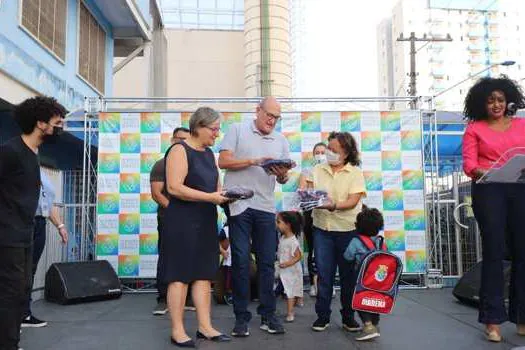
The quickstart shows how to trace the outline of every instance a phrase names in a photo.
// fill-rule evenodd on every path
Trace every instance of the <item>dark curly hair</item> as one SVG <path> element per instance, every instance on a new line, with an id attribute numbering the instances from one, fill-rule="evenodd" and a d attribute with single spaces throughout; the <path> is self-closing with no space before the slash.
<path id="1" fill-rule="evenodd" d="M 298 212 L 294 211 L 283 211 L 278 213 L 278 218 L 288 225 L 290 225 L 290 227 L 295 236 L 299 237 L 301 234 L 303 226 L 303 219 L 302 215 Z"/>
<path id="2" fill-rule="evenodd" d="M 374 208 L 363 207 L 362 211 L 357 215 L 355 226 L 359 234 L 370 236 L 375 236 L 383 229 L 384 225 L 384 221 L 383 217 L 381 213 L 378 209 Z"/>
<path id="3" fill-rule="evenodd" d="M 525 108 L 525 98 L 522 90 L 518 83 L 504 75 L 502 75 L 498 78 L 484 77 L 478 80 L 469 90 L 464 102 L 464 118 L 471 121 L 484 120 L 488 119 L 488 113 L 486 107 L 486 103 L 489 96 L 496 90 L 502 91 L 506 99 L 507 104 L 513 102 L 516 108 Z M 507 116 L 510 112 L 506 106 L 505 113 Z"/>
<path id="4" fill-rule="evenodd" d="M 23 134 L 29 134 L 33 132 L 38 121 L 44 122 L 48 123 L 53 116 L 59 116 L 64 119 L 67 111 L 54 97 L 38 96 L 32 98 L 26 99 L 15 107 L 14 116 L 15 120 L 21 129 Z"/>
<path id="5" fill-rule="evenodd" d="M 328 141 L 335 139 L 339 142 L 347 154 L 347 156 L 344 161 L 344 165 L 345 164 L 349 163 L 354 166 L 359 166 L 361 163 L 359 156 L 359 153 L 357 143 L 354 138 L 350 133 L 346 132 L 331 132 L 328 137 Z"/>

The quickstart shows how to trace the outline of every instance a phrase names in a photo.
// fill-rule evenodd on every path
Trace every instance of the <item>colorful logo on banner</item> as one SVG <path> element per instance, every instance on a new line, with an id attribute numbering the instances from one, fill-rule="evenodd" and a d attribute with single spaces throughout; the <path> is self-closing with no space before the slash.
<path id="1" fill-rule="evenodd" d="M 356 132 L 361 130 L 361 113 L 359 112 L 341 112 L 341 131 L 348 132 Z"/>
<path id="2" fill-rule="evenodd" d="M 367 131 L 361 133 L 361 151 L 364 152 L 377 151 L 381 151 L 381 132 L 379 131 Z"/>
<path id="3" fill-rule="evenodd" d="M 161 136 L 161 152 L 164 156 L 165 153 L 171 145 L 172 139 L 172 133 L 162 133 Z"/>
<path id="4" fill-rule="evenodd" d="M 417 151 L 422 149 L 422 145 L 421 132 L 419 131 L 402 131 L 401 134 L 401 150 L 404 151 Z"/>
<path id="5" fill-rule="evenodd" d="M 149 174 L 151 171 L 154 165 L 162 156 L 161 154 L 153 153 L 142 153 L 140 157 L 140 172 Z"/>
<path id="6" fill-rule="evenodd" d="M 401 116 L 400 112 L 381 112 L 381 131 L 400 131 L 401 125 Z"/>
<path id="7" fill-rule="evenodd" d="M 380 191 L 383 189 L 382 180 L 382 172 L 380 171 L 365 171 L 363 172 L 365 180 L 366 188 L 367 191 Z"/>
<path id="8" fill-rule="evenodd" d="M 96 252 L 97 256 L 101 256 L 118 255 L 119 234 L 99 234 L 97 237 L 96 248 Z"/>
<path id="9" fill-rule="evenodd" d="M 140 213 L 143 214 L 153 214 L 157 213 L 158 206 L 156 202 L 152 198 L 151 194 L 147 193 L 141 193 L 140 196 Z"/>
<path id="10" fill-rule="evenodd" d="M 397 230 L 395 231 L 384 231 L 384 235 L 388 250 L 391 251 L 404 251 L 405 249 L 405 232 L 402 230 Z"/>
<path id="11" fill-rule="evenodd" d="M 161 117 L 160 113 L 141 113 L 141 133 L 160 133 L 161 129 Z"/>
<path id="12" fill-rule="evenodd" d="M 424 210 L 406 210 L 404 213 L 404 224 L 405 230 L 414 231 L 421 231 L 425 230 L 425 219 Z"/>
<path id="13" fill-rule="evenodd" d="M 98 160 L 98 169 L 99 173 L 109 173 L 118 174 L 120 171 L 120 154 L 109 154 L 99 153 Z"/>
<path id="14" fill-rule="evenodd" d="M 423 171 L 421 170 L 406 170 L 402 172 L 403 182 L 403 190 L 423 190 L 424 188 L 424 178 Z"/>
<path id="15" fill-rule="evenodd" d="M 158 253 L 158 235 L 156 234 L 141 234 L 139 237 L 139 254 L 142 255 L 157 255 Z"/>
<path id="16" fill-rule="evenodd" d="M 400 190 L 387 190 L 383 191 L 383 208 L 384 210 L 395 211 L 403 210 L 403 192 Z"/>
<path id="17" fill-rule="evenodd" d="M 140 148 L 141 142 L 140 133 L 122 133 L 120 136 L 120 152 L 123 153 L 128 153 L 135 154 L 140 153 Z"/>
<path id="18" fill-rule="evenodd" d="M 131 214 L 119 214 L 119 233 L 127 235 L 138 235 L 140 232 L 140 214 L 136 213 Z"/>
<path id="19" fill-rule="evenodd" d="M 140 193 L 140 174 L 136 173 L 131 174 L 127 174 L 121 173 L 120 176 L 120 193 Z"/>
<path id="20" fill-rule="evenodd" d="M 383 151 L 382 154 L 382 170 L 385 171 L 401 171 L 402 169 L 401 156 L 401 152 L 399 151 Z"/>
<path id="21" fill-rule="evenodd" d="M 99 133 L 119 133 L 120 131 L 120 113 L 101 113 L 99 116 Z"/>
<path id="22" fill-rule="evenodd" d="M 119 214 L 119 207 L 120 195 L 116 193 L 99 193 L 98 196 L 97 206 L 97 210 L 99 214 Z"/>
<path id="23" fill-rule="evenodd" d="M 409 250 L 405 252 L 406 264 L 406 272 L 424 272 L 426 269 L 426 255 L 425 250 Z"/>
<path id="24" fill-rule="evenodd" d="M 118 275 L 122 277 L 135 277 L 139 276 L 139 261 L 140 259 L 139 255 L 119 255 L 118 260 Z"/>
<path id="25" fill-rule="evenodd" d="M 275 130 L 283 132 L 289 144 L 290 157 L 299 165 L 290 172 L 290 180 L 284 185 L 276 184 L 275 204 L 278 211 L 292 209 L 294 204 L 294 193 L 297 189 L 300 174 L 308 174 L 313 165 L 312 147 L 319 142 L 327 143 L 327 137 L 331 131 L 343 131 L 350 132 L 358 144 L 367 194 L 364 203 L 382 210 L 385 218 L 385 238 L 388 248 L 400 256 L 405 262 L 405 272 L 417 273 L 426 271 L 425 235 L 426 223 L 424 208 L 424 173 L 416 155 L 422 152 L 422 137 L 419 119 L 412 111 L 396 112 L 347 111 L 343 112 L 284 112 Z M 192 112 L 162 113 L 102 113 L 99 118 L 99 141 L 102 146 L 98 158 L 98 171 L 102 175 L 97 199 L 98 229 L 96 252 L 100 258 L 110 258 L 120 277 L 155 277 L 155 269 L 158 239 L 156 231 L 157 205 L 150 195 L 149 175 L 154 164 L 162 158 L 171 144 L 172 130 L 179 126 L 188 127 Z M 220 136 L 211 150 L 218 152 L 225 133 L 236 123 L 251 120 L 245 113 L 224 112 Z M 217 227 L 222 227 L 222 218 Z"/>
<path id="26" fill-rule="evenodd" d="M 321 132 L 321 112 L 303 112 L 301 115 L 301 131 L 304 132 Z"/>

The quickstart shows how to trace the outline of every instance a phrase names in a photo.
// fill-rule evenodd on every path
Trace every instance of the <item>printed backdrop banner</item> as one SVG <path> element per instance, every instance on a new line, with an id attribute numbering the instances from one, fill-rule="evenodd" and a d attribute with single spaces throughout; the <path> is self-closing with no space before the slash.
<path id="1" fill-rule="evenodd" d="M 326 141 L 330 131 L 348 131 L 355 137 L 361 151 L 362 167 L 366 182 L 367 196 L 364 201 L 368 206 L 382 209 L 385 221 L 384 234 L 388 248 L 402 259 L 405 273 L 423 273 L 426 269 L 426 250 L 423 159 L 420 117 L 417 111 L 389 112 L 294 112 L 284 113 L 276 128 L 289 140 L 291 157 L 298 165 L 291 173 L 291 180 L 286 184 L 276 186 L 276 208 L 280 211 L 291 207 L 301 169 L 312 166 L 312 148 L 317 142 Z M 157 243 L 158 239 L 156 215 L 157 206 L 150 195 L 149 174 L 154 163 L 163 156 L 170 144 L 173 129 L 181 125 L 187 127 L 192 112 L 168 113 L 102 113 L 99 117 L 99 141 L 96 258 L 109 261 L 121 278 L 155 277 L 158 254 Z M 223 113 L 224 117 L 221 127 L 221 136 L 213 149 L 217 153 L 223 136 L 233 123 L 246 122 L 253 119 L 253 113 Z M 221 227 L 225 217 L 221 210 L 219 223 Z"/>

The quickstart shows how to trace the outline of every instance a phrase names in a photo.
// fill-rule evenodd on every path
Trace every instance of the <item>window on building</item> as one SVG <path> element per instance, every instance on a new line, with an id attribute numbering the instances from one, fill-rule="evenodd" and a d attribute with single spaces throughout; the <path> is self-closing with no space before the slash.
<path id="1" fill-rule="evenodd" d="M 82 2 L 80 2 L 79 21 L 79 74 L 89 83 L 101 93 L 104 94 L 105 76 L 105 48 L 106 34 L 94 17 Z"/>
<path id="2" fill-rule="evenodd" d="M 65 49 L 67 6 L 67 0 L 48 0 L 44 1 L 36 0 L 23 0 L 21 3 L 21 25 L 34 37 L 60 59 L 63 61 L 65 60 Z"/>

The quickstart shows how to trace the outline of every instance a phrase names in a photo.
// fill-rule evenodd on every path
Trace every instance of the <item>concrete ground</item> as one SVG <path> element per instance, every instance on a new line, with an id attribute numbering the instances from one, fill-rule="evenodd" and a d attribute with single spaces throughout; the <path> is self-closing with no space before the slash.
<path id="1" fill-rule="evenodd" d="M 314 332 L 309 328 L 315 319 L 314 300 L 305 294 L 305 307 L 296 310 L 296 321 L 292 324 L 285 324 L 287 331 L 286 335 L 270 335 L 258 329 L 260 317 L 252 318 L 250 338 L 235 339 L 230 343 L 217 344 L 206 341 L 198 341 L 198 349 L 253 349 L 276 350 L 299 349 L 303 350 L 346 349 L 422 349 L 426 350 L 443 349 L 514 349 L 525 345 L 525 337 L 517 336 L 514 325 L 506 323 L 502 328 L 503 342 L 496 344 L 487 342 L 484 338 L 482 325 L 477 323 L 477 310 L 456 302 L 449 289 L 435 290 L 401 290 L 394 313 L 381 319 L 381 337 L 375 341 L 366 343 L 353 341 L 354 334 L 342 331 L 339 313 L 339 300 L 334 298 L 331 326 L 324 332 Z M 64 306 L 38 301 L 33 306 L 34 315 L 49 322 L 48 327 L 23 330 L 21 345 L 25 350 L 98 350 L 171 349 L 175 348 L 170 342 L 170 322 L 168 316 L 153 316 L 151 312 L 155 304 L 155 296 L 151 294 L 127 294 L 118 300 Z M 229 334 L 234 322 L 231 307 L 223 305 L 213 305 L 213 319 L 215 327 Z M 196 330 L 196 318 L 194 312 L 187 312 L 185 317 L 188 333 L 193 336 Z M 279 299 L 278 310 L 281 315 L 285 314 L 285 303 Z M 257 304 L 251 303 L 251 310 L 255 310 Z"/>

